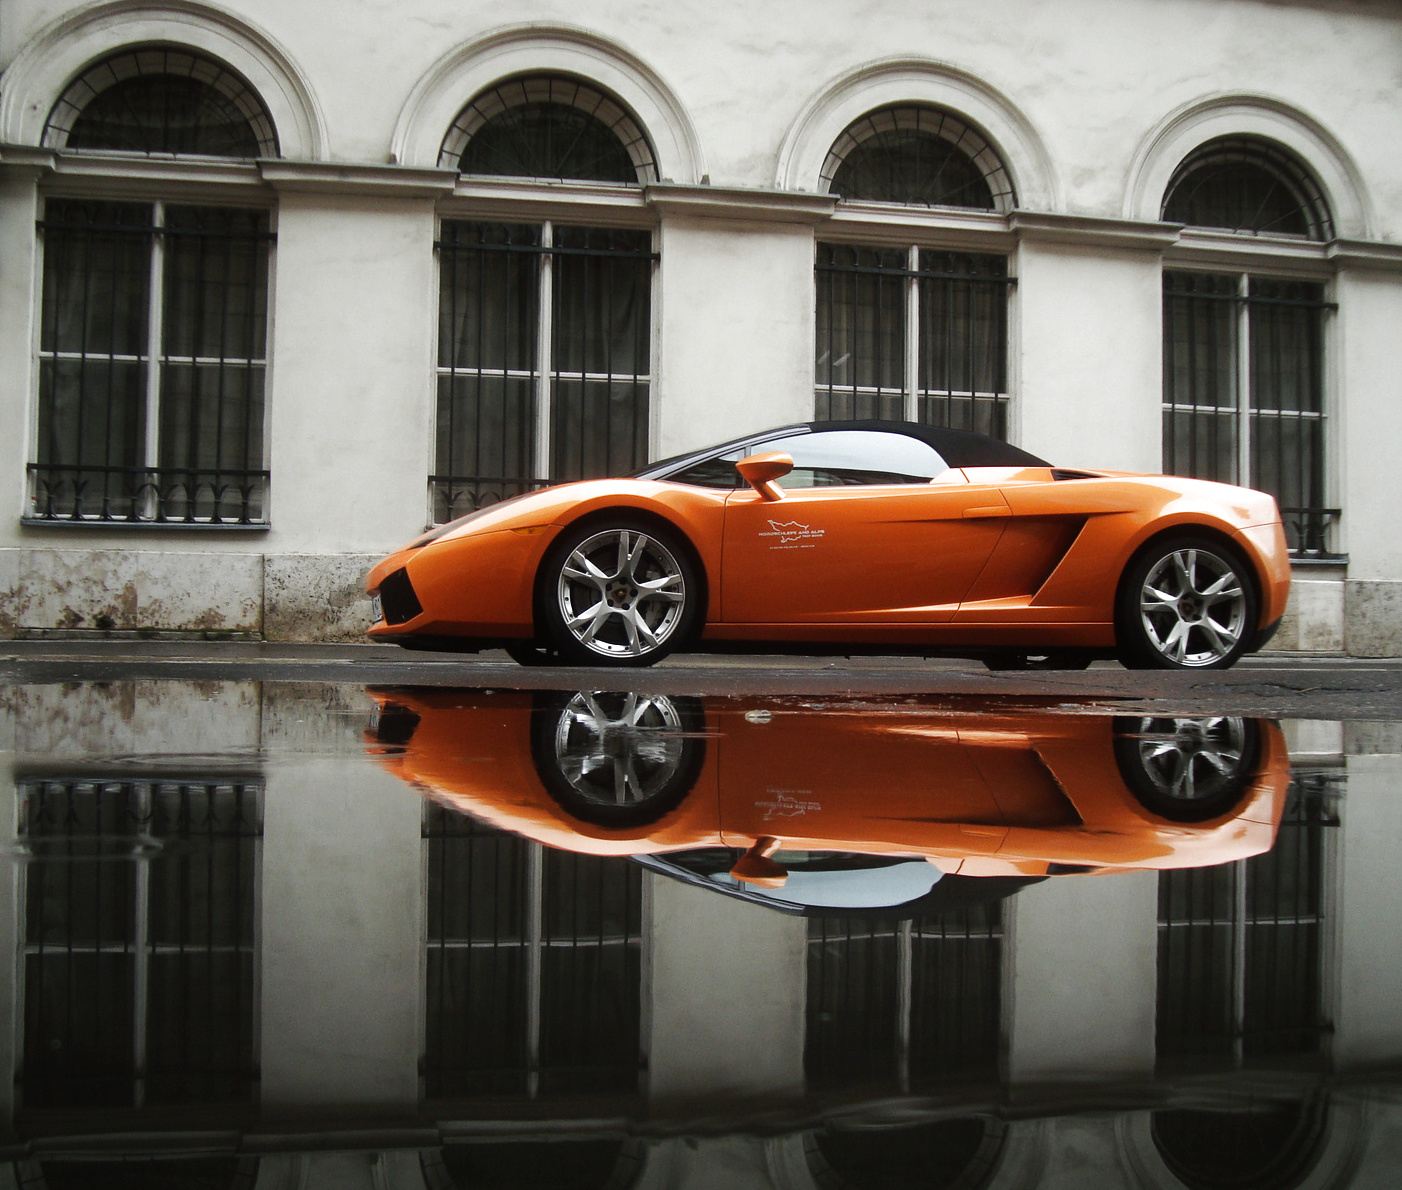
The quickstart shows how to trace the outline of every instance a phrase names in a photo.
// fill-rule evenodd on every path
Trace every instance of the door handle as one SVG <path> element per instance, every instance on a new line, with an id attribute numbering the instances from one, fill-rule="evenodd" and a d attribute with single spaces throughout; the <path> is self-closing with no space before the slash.
<path id="1" fill-rule="evenodd" d="M 1012 514 L 1010 508 L 1005 505 L 993 505 L 968 508 L 964 509 L 962 514 L 963 518 L 968 519 L 999 517 L 1008 517 Z"/>

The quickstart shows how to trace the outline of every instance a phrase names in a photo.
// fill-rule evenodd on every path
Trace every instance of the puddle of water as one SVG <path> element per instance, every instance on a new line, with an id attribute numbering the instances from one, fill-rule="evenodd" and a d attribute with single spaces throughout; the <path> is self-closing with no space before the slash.
<path id="1" fill-rule="evenodd" d="M 1381 1184 L 1402 1139 L 1402 925 L 1398 924 L 1402 806 L 1396 727 L 1218 717 L 1160 719 L 903 698 L 896 702 L 354 687 L 308 684 L 134 682 L 0 690 L 0 798 L 7 800 L 0 905 L 0 1002 L 13 1026 L 0 1039 L 0 1108 L 19 1185 L 251 1185 L 265 1178 L 367 1186 L 715 1186 L 832 1186 L 1232 1185 Z"/>

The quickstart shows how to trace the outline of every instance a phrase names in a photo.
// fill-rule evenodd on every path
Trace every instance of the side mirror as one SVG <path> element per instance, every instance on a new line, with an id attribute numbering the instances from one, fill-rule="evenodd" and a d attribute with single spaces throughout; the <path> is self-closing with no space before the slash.
<path id="1" fill-rule="evenodd" d="M 777 501 L 784 499 L 784 492 L 773 481 L 789 473 L 794 465 L 792 457 L 784 452 L 775 451 L 757 454 L 738 461 L 735 465 L 739 473 L 756 491 L 763 500 Z"/>
<path id="2" fill-rule="evenodd" d="M 730 871 L 730 875 L 740 881 L 763 888 L 778 889 L 786 883 L 788 874 L 784 867 L 770 858 L 781 847 L 781 840 L 771 837 L 762 837 L 737 861 Z"/>

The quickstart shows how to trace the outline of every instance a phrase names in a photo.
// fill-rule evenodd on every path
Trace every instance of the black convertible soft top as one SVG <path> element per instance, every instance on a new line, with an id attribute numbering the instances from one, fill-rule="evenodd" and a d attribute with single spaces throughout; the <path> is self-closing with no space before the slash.
<path id="1" fill-rule="evenodd" d="M 1023 467 L 1050 467 L 1046 461 L 998 439 L 979 433 L 902 421 L 868 419 L 799 423 L 754 433 L 716 445 L 655 462 L 634 473 L 635 477 L 645 479 L 660 479 L 704 460 L 747 448 L 759 451 L 770 440 L 805 432 L 836 431 L 878 431 L 903 434 L 921 440 L 931 447 L 952 467 L 1012 466 Z"/>

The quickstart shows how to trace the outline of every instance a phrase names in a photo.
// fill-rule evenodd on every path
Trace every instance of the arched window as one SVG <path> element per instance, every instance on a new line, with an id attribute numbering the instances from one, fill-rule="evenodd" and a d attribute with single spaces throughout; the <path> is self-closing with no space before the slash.
<path id="1" fill-rule="evenodd" d="M 1176 170 L 1167 187 L 1162 213 L 1166 221 L 1243 233 L 1290 235 L 1325 241 L 1333 237 L 1332 219 L 1319 186 L 1306 168 L 1292 154 L 1269 141 L 1257 137 L 1229 136 L 1208 141 L 1189 154 Z"/>
<path id="2" fill-rule="evenodd" d="M 566 76 L 528 76 L 505 81 L 478 95 L 457 117 L 443 140 L 438 165 L 468 174 L 641 184 L 657 180 L 653 151 L 637 121 L 620 103 L 586 83 Z"/>
<path id="3" fill-rule="evenodd" d="M 1151 1121 L 1152 1139 L 1169 1169 L 1188 1190 L 1283 1190 L 1299 1186 L 1314 1165 L 1325 1130 L 1327 1102 L 1317 1099 L 1290 1101 L 1255 1100 L 1237 1109 L 1176 1109 L 1153 1112 Z"/>
<path id="4" fill-rule="evenodd" d="M 819 242 L 816 261 L 815 415 L 819 420 L 874 417 L 975 430 L 1004 438 L 1007 433 L 1007 293 L 1011 281 L 1004 256 L 947 251 L 935 242 L 886 247 Z M 871 111 L 849 125 L 830 148 L 821 176 L 823 187 L 845 199 L 934 207 L 949 206 L 1008 212 L 1015 203 L 1012 182 L 996 151 L 976 128 L 954 113 L 929 105 L 901 105 Z"/>
<path id="5" fill-rule="evenodd" d="M 155 153 L 192 154 L 244 158 L 277 156 L 278 148 L 273 122 L 261 100 L 244 79 L 216 61 L 180 48 L 153 47 L 117 53 L 87 68 L 65 90 L 51 112 L 43 133 L 43 143 L 50 147 Z"/>
<path id="6" fill-rule="evenodd" d="M 867 113 L 848 126 L 833 144 L 820 175 L 827 191 L 848 199 L 930 206 L 950 206 L 1006 211 L 1015 204 L 1012 183 L 1000 158 L 981 132 L 955 114 L 936 107 L 913 105 L 890 107 Z"/>
<path id="7" fill-rule="evenodd" d="M 255 206 L 218 206 L 198 201 L 187 186 L 176 201 L 166 201 L 157 184 L 144 202 L 102 194 L 45 197 L 41 221 L 43 286 L 40 315 L 38 427 L 26 518 L 31 523 L 92 522 L 263 527 L 267 521 L 264 427 L 269 258 L 273 238 L 269 211 Z M 277 155 L 277 137 L 265 105 L 246 82 L 225 65 L 188 49 L 157 46 L 122 50 L 87 67 L 66 89 L 49 116 L 43 142 L 53 148 L 247 159 Z"/>
<path id="8" fill-rule="evenodd" d="M 1167 472 L 1251 486 L 1273 493 L 1281 508 L 1291 549 L 1299 554 L 1330 556 L 1333 525 L 1341 510 L 1330 507 L 1326 470 L 1325 317 L 1332 307 L 1319 277 L 1293 278 L 1225 270 L 1213 272 L 1170 270 L 1164 273 L 1163 469 Z M 1208 141 L 1186 156 L 1170 180 L 1161 209 L 1164 220 L 1249 236 L 1284 236 L 1321 241 L 1333 238 L 1333 223 L 1321 189 L 1307 168 L 1285 149 L 1259 137 L 1229 136 Z"/>

